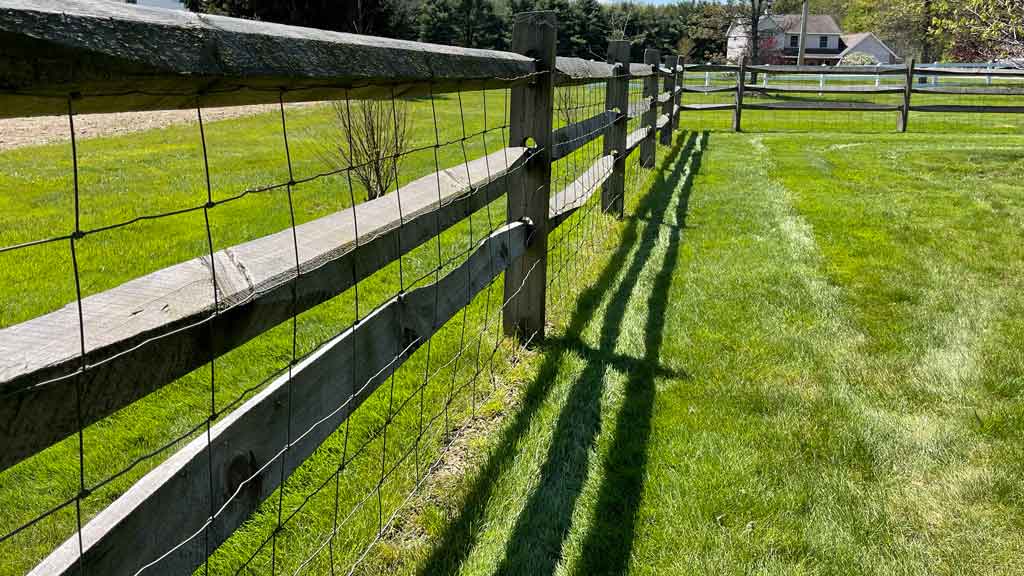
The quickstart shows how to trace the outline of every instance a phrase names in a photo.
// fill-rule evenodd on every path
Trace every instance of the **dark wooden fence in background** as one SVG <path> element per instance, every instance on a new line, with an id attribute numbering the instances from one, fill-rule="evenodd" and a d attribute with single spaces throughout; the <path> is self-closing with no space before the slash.
<path id="1" fill-rule="evenodd" d="M 733 110 L 734 115 L 733 130 L 742 131 L 742 110 L 783 111 L 897 112 L 897 130 L 907 132 L 911 112 L 934 113 L 983 113 L 1024 114 L 1024 105 L 1002 104 L 913 104 L 914 94 L 1024 98 L 1024 78 L 1024 70 L 1007 68 L 973 69 L 935 66 L 917 67 L 911 59 L 905 65 L 855 66 L 725 65 L 684 65 L 683 92 L 702 94 L 735 94 L 734 103 L 683 104 L 683 111 Z M 883 103 L 850 101 L 834 98 L 813 100 L 814 94 L 855 98 L 867 95 L 903 95 L 902 102 Z M 914 81 L 924 76 L 936 78 L 965 79 L 986 78 L 985 86 L 925 84 Z M 790 95 L 799 97 L 793 101 L 763 102 L 747 98 L 751 94 L 760 96 L 777 95 Z M 707 82 L 687 85 L 687 75 L 709 74 Z M 733 78 L 730 83 L 710 82 L 710 73 Z M 828 78 L 857 79 L 862 81 L 846 84 L 842 82 L 825 83 Z M 1009 85 L 992 85 L 992 79 L 1012 81 Z M 773 78 L 785 77 L 783 81 L 768 82 Z"/>

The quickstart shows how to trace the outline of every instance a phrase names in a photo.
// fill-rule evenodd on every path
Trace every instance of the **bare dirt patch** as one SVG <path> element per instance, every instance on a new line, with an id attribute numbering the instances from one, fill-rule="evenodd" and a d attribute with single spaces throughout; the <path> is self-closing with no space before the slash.
<path id="1" fill-rule="evenodd" d="M 79 115 L 75 117 L 76 137 L 82 139 L 126 134 L 181 124 L 197 123 L 196 110 L 169 110 L 167 111 L 137 112 Z M 69 141 L 69 123 L 66 115 L 23 118 L 0 119 L 0 151 L 22 147 Z M 278 107 L 272 104 L 202 109 L 204 122 L 214 121 L 275 111 Z"/>

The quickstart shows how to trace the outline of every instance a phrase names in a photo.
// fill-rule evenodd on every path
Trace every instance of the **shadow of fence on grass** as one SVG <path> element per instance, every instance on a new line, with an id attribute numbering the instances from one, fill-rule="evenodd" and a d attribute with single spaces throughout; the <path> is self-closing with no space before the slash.
<path id="1" fill-rule="evenodd" d="M 608 367 L 628 373 L 625 401 L 617 416 L 614 445 L 604 463 L 606 473 L 581 558 L 581 573 L 622 573 L 631 553 L 636 513 L 639 506 L 654 397 L 654 379 L 659 376 L 682 378 L 687 375 L 663 369 L 659 362 L 667 301 L 692 184 L 708 134 L 693 133 L 674 148 L 663 163 L 653 184 L 630 218 L 617 249 L 595 283 L 580 294 L 564 336 L 545 341 L 545 358 L 536 377 L 526 390 L 521 408 L 501 435 L 498 444 L 476 476 L 460 512 L 421 567 L 420 574 L 450 574 L 456 572 L 477 542 L 484 514 L 499 476 L 516 454 L 516 448 L 551 391 L 567 353 L 579 353 L 587 364 L 573 384 L 557 421 L 538 485 L 518 518 L 496 574 L 553 574 L 560 559 L 578 497 L 585 483 L 589 457 L 601 427 L 601 383 Z M 656 244 L 662 226 L 670 226 L 669 246 L 648 302 L 644 356 L 641 360 L 614 352 L 631 293 Z M 580 336 L 605 297 L 609 297 L 597 349 L 590 347 Z M 664 222 L 673 194 L 680 194 L 673 222 Z M 635 248 L 629 269 L 621 273 L 621 265 Z M 640 237 L 640 223 L 646 224 Z"/>

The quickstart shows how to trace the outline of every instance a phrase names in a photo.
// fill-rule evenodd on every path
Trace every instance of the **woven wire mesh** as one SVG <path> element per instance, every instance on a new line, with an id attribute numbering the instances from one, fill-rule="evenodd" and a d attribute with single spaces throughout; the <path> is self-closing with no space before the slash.
<path id="1" fill-rule="evenodd" d="M 324 345 L 350 331 L 381 306 L 452 272 L 506 223 L 504 196 L 445 230 L 439 221 L 433 239 L 417 247 L 400 246 L 401 258 L 377 271 L 359 271 L 353 258 L 352 287 L 314 308 L 300 311 L 295 287 L 307 271 L 300 261 L 302 225 L 335 213 L 351 219 L 360 245 L 356 207 L 366 202 L 369 192 L 359 181 L 356 163 L 334 157 L 339 147 L 352 147 L 351 137 L 321 107 L 290 103 L 284 91 L 277 106 L 245 123 L 255 134 L 242 134 L 239 122 L 204 124 L 202 100 L 198 100 L 194 125 L 175 129 L 193 131 L 194 148 L 181 152 L 195 161 L 190 173 L 181 175 L 182 190 L 154 190 L 140 200 L 147 165 L 115 166 L 115 183 L 105 182 L 111 171 L 97 161 L 111 146 L 77 137 L 73 100 L 68 103 L 72 218 L 27 226 L 5 235 L 0 257 L 31 273 L 34 261 L 56 256 L 31 293 L 21 295 L 1 328 L 56 310 L 67 301 L 76 312 L 81 364 L 76 373 L 41 385 L 70 385 L 77 399 L 84 395 L 83 376 L 96 364 L 117 360 L 90 356 L 89 297 L 189 257 L 207 263 L 212 307 L 200 323 L 209 325 L 241 302 L 225 300 L 216 269 L 220 251 L 269 234 L 286 234 L 292 245 L 294 266 L 283 282 L 291 282 L 291 320 L 218 357 L 211 346 L 209 362 L 184 377 L 90 427 L 80 418 L 76 435 L 1 473 L 2 485 L 28 484 L 32 503 L 4 512 L 0 541 L 1 557 L 20 557 L 14 570 L 28 569 L 64 537 L 75 538 L 82 553 L 81 527 L 129 486 L 191 440 L 204 438 L 209 447 L 212 428 L 274 381 L 283 379 L 288 393 L 282 416 L 289 426 L 278 450 L 218 505 L 212 494 L 200 500 L 208 504 L 208 520 L 183 541 L 162 543 L 167 555 L 202 542 L 205 571 L 228 573 L 265 569 L 273 573 L 351 571 L 385 532 L 399 510 L 443 455 L 457 428 L 496 387 L 512 353 L 501 333 L 500 318 L 505 303 L 498 275 L 448 323 L 425 340 L 394 351 L 385 381 L 293 475 L 284 474 L 288 450 L 311 430 L 291 428 L 293 370 Z M 413 180 L 434 172 L 440 205 L 442 171 L 468 174 L 470 162 L 483 157 L 490 182 L 490 161 L 507 159 L 509 88 L 498 81 L 492 89 L 405 100 L 395 95 L 377 104 L 397 125 L 402 117 L 418 126 L 410 140 L 388 157 L 375 160 L 395 170 L 387 193 L 397 197 L 400 219 L 402 190 Z M 262 503 L 239 533 L 214 552 L 211 531 L 231 504 L 247 497 L 247 488 L 276 465 L 279 489 Z M 337 114 L 366 104 L 347 99 L 334 105 Z M 252 139 L 278 141 L 277 147 L 250 147 Z M 118 210 L 91 210 L 90 205 L 120 202 Z M 500 177 L 510 187 L 522 165 Z M 162 555 L 140 571 L 159 572 Z M 58 279 L 65 274 L 74 281 L 71 295 Z M 70 223 L 66 233 L 39 234 Z M 8 399 L 28 390 L 5 390 Z M 208 469 L 212 469 L 213 449 L 207 449 Z M 57 462 L 56 474 L 43 472 Z"/>

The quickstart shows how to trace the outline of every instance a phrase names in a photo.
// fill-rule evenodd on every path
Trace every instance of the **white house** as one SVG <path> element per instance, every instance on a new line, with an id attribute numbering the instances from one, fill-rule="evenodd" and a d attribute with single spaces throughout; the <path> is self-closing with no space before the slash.
<path id="1" fill-rule="evenodd" d="M 810 15 L 807 24 L 807 41 L 805 51 L 805 65 L 836 65 L 847 55 L 854 52 L 864 52 L 874 57 L 880 63 L 887 64 L 897 62 L 899 57 L 872 33 L 844 34 L 834 18 L 828 15 Z M 759 51 L 759 63 L 795 64 L 798 58 L 801 24 L 801 16 L 797 14 L 763 15 L 758 25 Z M 736 20 L 728 30 L 727 57 L 730 62 L 738 62 L 750 54 L 749 45 L 750 41 L 749 24 L 746 20 Z"/>
<path id="2" fill-rule="evenodd" d="M 863 32 L 865 33 L 848 34 L 842 36 L 842 42 L 846 45 L 846 49 L 840 55 L 840 64 L 846 56 L 855 53 L 865 53 L 873 57 L 877 63 L 884 64 L 893 64 L 899 62 L 899 58 L 896 53 L 887 46 L 884 42 L 871 32 Z"/>

